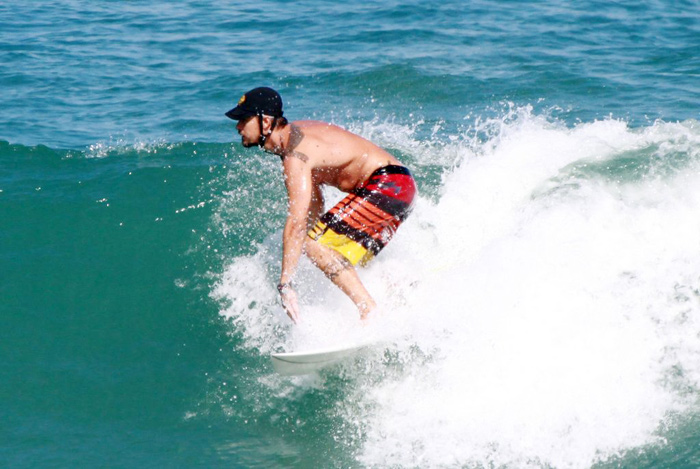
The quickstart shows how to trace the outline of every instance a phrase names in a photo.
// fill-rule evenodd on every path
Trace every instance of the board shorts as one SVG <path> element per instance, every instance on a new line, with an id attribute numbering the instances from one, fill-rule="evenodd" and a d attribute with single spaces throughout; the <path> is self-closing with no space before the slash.
<path id="1" fill-rule="evenodd" d="M 382 250 L 411 211 L 416 190 L 415 182 L 406 166 L 390 165 L 378 169 L 361 185 L 352 191 L 336 205 L 323 215 L 308 233 L 310 238 L 338 252 L 354 265 L 365 265 Z"/>

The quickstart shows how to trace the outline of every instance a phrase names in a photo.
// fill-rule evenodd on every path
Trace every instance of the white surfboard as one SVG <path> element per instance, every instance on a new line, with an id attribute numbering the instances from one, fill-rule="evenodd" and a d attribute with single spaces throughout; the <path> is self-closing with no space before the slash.
<path id="1" fill-rule="evenodd" d="M 274 370 L 278 373 L 284 375 L 299 375 L 308 374 L 317 371 L 353 356 L 365 349 L 371 347 L 375 343 L 370 342 L 360 344 L 348 345 L 334 348 L 330 348 L 302 351 L 293 352 L 271 353 L 271 359 Z"/>

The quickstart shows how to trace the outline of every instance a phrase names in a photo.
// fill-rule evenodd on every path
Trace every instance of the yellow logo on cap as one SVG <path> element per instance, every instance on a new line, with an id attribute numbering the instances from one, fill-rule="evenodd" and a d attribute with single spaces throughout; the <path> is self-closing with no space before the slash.
<path id="1" fill-rule="evenodd" d="M 238 104 L 239 105 L 243 104 L 246 100 L 246 95 L 244 95 L 239 99 Z"/>

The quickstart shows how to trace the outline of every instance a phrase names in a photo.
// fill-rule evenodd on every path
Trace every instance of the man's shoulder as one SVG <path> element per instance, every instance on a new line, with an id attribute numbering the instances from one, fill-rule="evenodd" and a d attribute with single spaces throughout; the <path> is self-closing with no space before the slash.
<path id="1" fill-rule="evenodd" d="M 300 121 L 295 121 L 291 123 L 293 127 L 297 129 L 306 139 L 314 141 L 323 145 L 329 144 L 338 145 L 340 141 L 348 138 L 352 138 L 353 134 L 339 126 L 331 123 L 321 121 L 309 120 L 304 120 Z"/>
<path id="2" fill-rule="evenodd" d="M 297 127 L 301 129 L 332 129 L 332 128 L 341 129 L 333 124 L 326 122 L 314 120 L 299 120 L 291 122 L 292 125 Z"/>

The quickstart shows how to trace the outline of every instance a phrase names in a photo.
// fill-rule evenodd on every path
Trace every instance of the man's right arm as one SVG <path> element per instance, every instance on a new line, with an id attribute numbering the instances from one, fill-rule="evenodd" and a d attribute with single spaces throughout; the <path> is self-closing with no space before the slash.
<path id="1" fill-rule="evenodd" d="M 315 224 L 319 219 L 324 212 L 324 199 L 322 191 L 320 185 L 314 183 L 308 216 L 307 223 L 307 231 L 312 229 Z"/>

